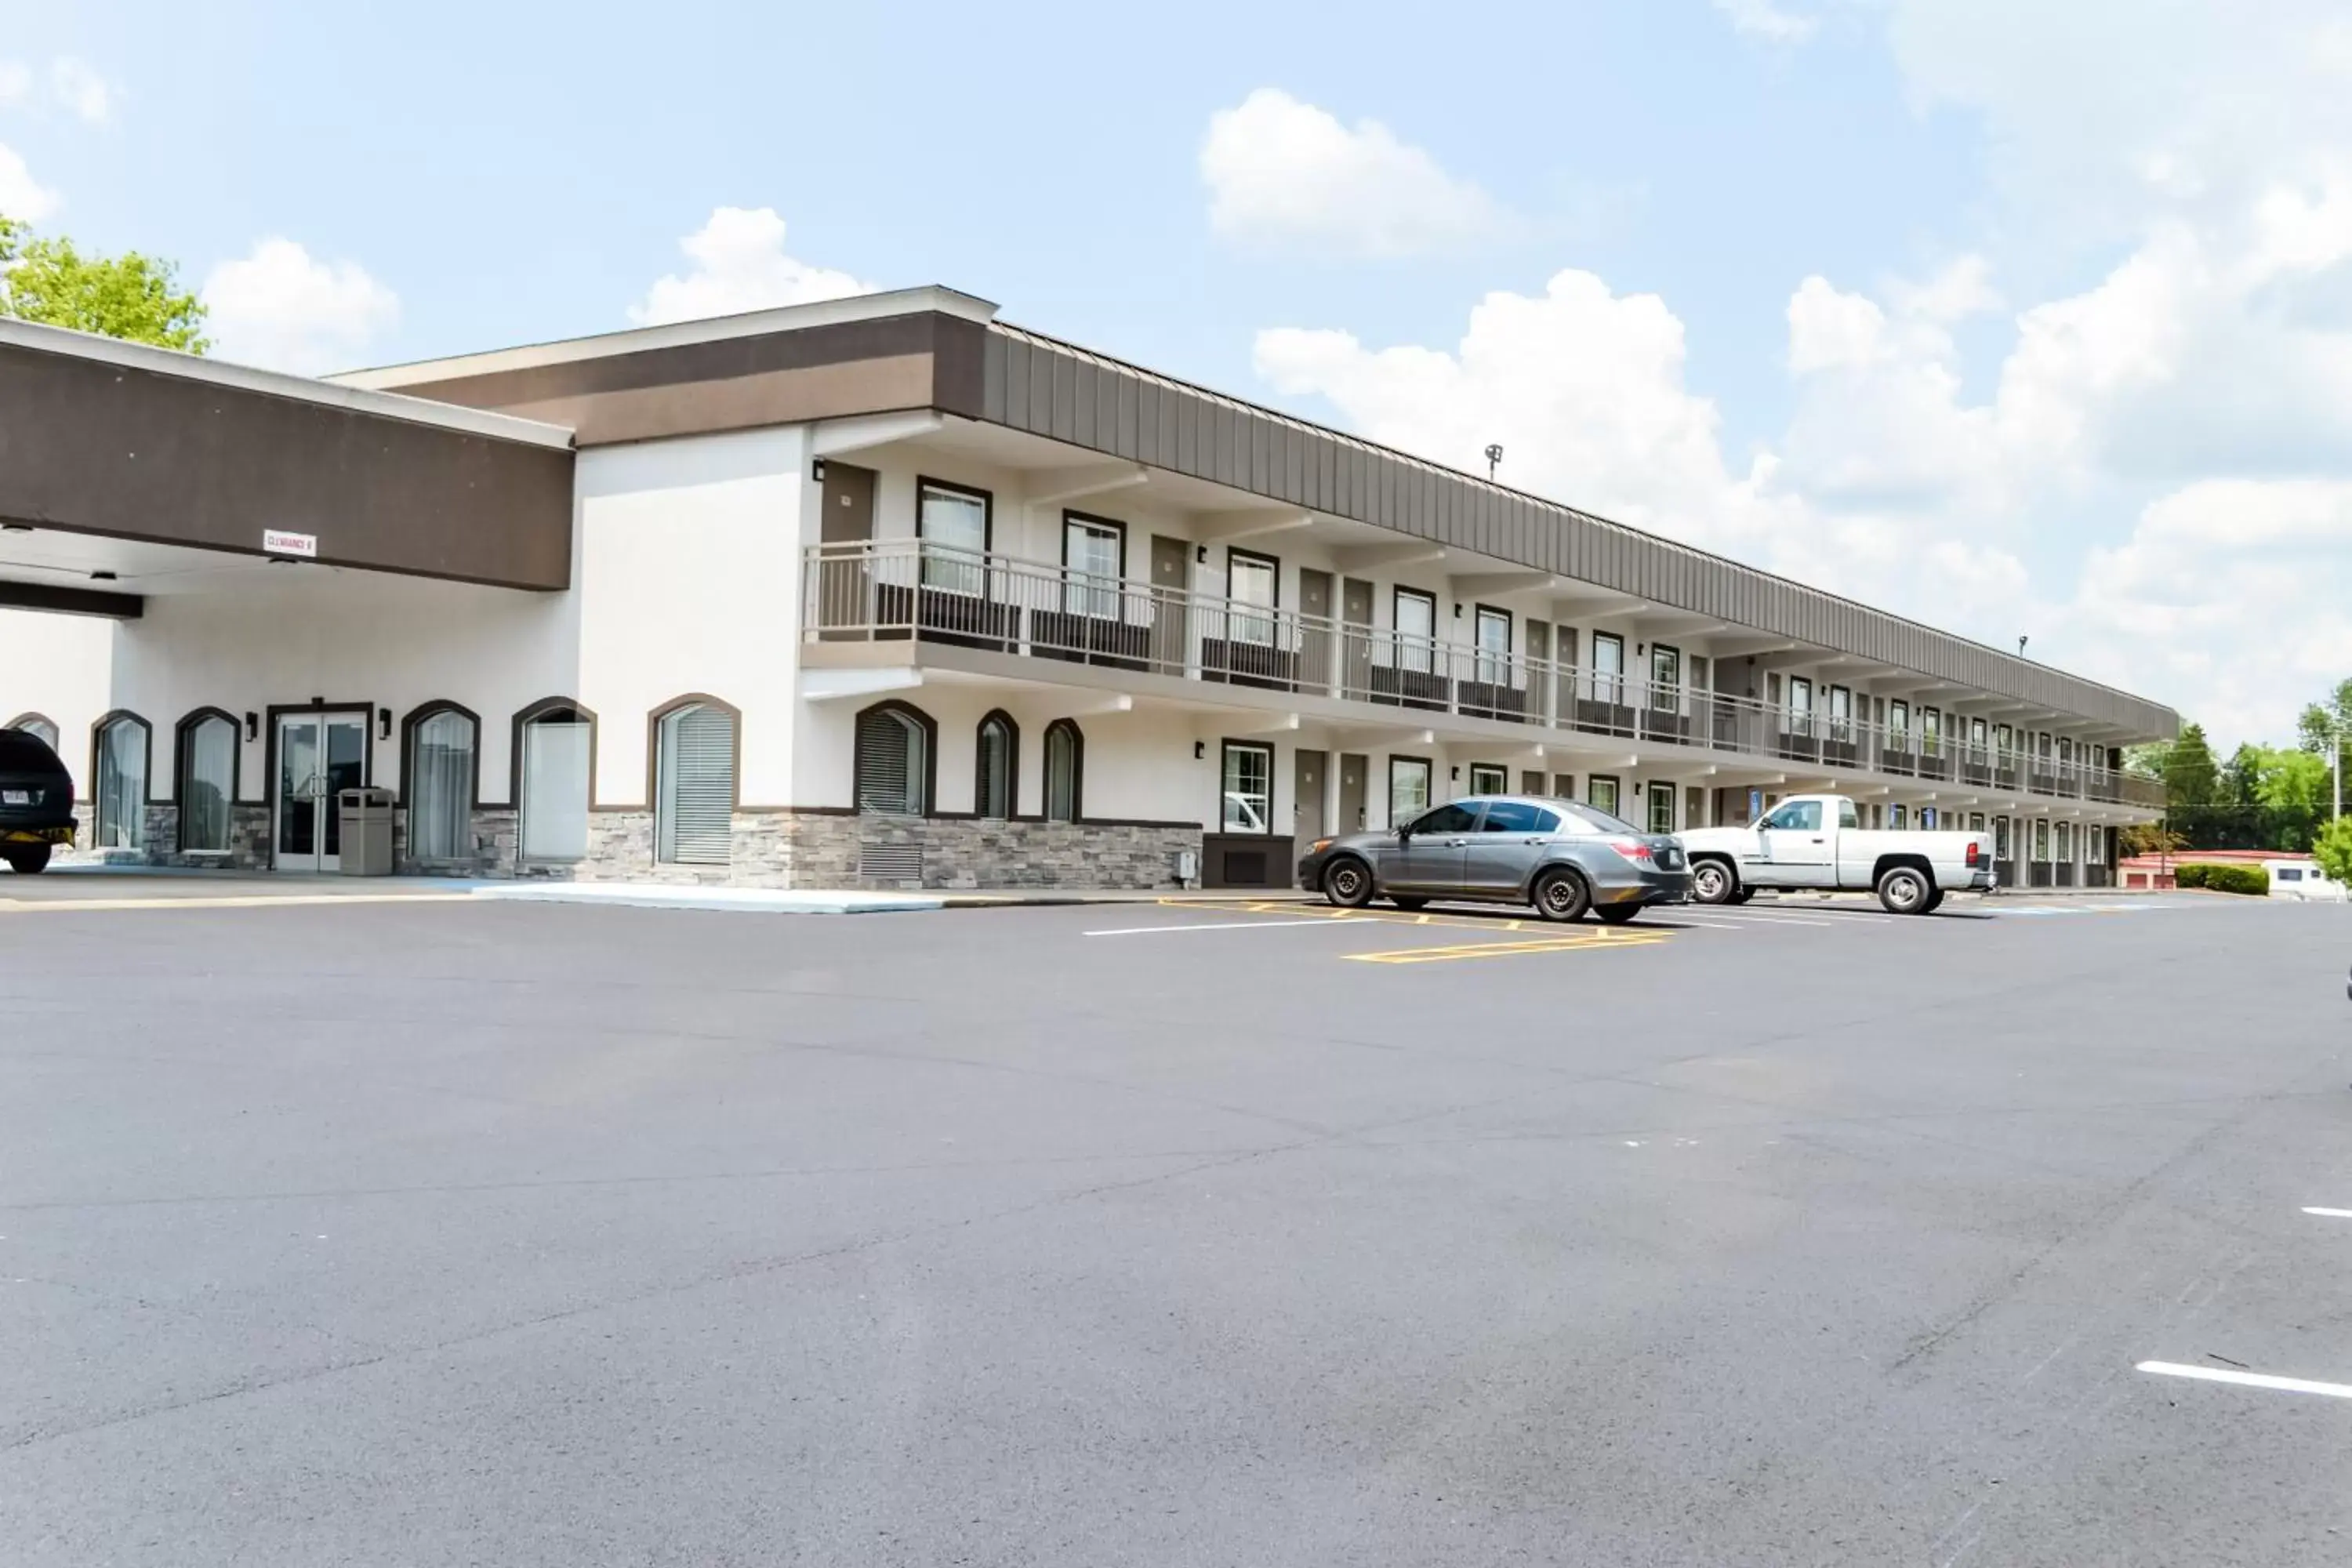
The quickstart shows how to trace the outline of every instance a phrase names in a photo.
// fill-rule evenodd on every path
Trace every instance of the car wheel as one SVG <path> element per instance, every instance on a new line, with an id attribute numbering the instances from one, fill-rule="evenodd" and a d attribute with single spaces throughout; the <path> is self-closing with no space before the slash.
<path id="1" fill-rule="evenodd" d="M 1580 921 L 1591 904 L 1590 893 L 1581 877 L 1574 871 L 1567 868 L 1556 868 L 1543 874 L 1538 880 L 1533 890 L 1533 902 L 1538 913 L 1547 921 L 1567 923 Z"/>
<path id="2" fill-rule="evenodd" d="M 1634 921 L 1642 913 L 1643 906 L 1634 903 L 1597 907 L 1594 912 L 1601 921 L 1611 925 L 1625 925 Z"/>
<path id="3" fill-rule="evenodd" d="M 1888 870 L 1877 883 L 1877 894 L 1884 908 L 1890 913 L 1900 915 L 1925 913 L 1930 891 L 1927 879 L 1914 868 L 1898 866 Z"/>
<path id="4" fill-rule="evenodd" d="M 5 852 L 5 860 L 12 871 L 19 875 L 32 875 L 41 873 L 48 865 L 51 855 L 51 847 L 46 844 L 13 847 Z"/>
<path id="5" fill-rule="evenodd" d="M 1699 903 L 1716 905 L 1745 900 L 1736 877 L 1728 866 L 1720 860 L 1704 858 L 1693 866 L 1693 898 Z"/>
<path id="6" fill-rule="evenodd" d="M 1370 903 L 1374 890 L 1373 879 L 1368 866 L 1361 860 L 1352 858 L 1343 858 L 1333 862 L 1326 868 L 1323 877 L 1323 890 L 1329 902 L 1341 908 L 1357 909 Z"/>
<path id="7" fill-rule="evenodd" d="M 1418 896 L 1391 895 L 1390 902 L 1396 908 L 1407 911 L 1417 911 L 1425 908 L 1431 900 L 1427 897 Z"/>

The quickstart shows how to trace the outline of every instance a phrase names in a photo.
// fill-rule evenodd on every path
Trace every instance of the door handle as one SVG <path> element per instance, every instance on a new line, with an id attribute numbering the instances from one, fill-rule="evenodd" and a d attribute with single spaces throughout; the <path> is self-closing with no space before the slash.
<path id="1" fill-rule="evenodd" d="M 1817 845 L 1822 844 L 1827 841 L 1824 837 L 1817 837 L 1811 839 L 1811 843 Z"/>
<path id="2" fill-rule="evenodd" d="M 1446 841 L 1446 846 L 1450 847 L 1466 847 L 1469 841 L 1466 837 L 1454 837 Z"/>

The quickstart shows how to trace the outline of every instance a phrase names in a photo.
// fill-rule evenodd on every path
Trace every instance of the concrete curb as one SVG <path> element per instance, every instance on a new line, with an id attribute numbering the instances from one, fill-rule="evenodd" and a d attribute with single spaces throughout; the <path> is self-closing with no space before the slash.
<path id="1" fill-rule="evenodd" d="M 934 911 L 950 906 L 946 897 L 872 892 L 676 887 L 619 883 L 550 884 L 474 887 L 471 897 L 492 901 L 536 902 L 782 914 L 845 914 Z"/>

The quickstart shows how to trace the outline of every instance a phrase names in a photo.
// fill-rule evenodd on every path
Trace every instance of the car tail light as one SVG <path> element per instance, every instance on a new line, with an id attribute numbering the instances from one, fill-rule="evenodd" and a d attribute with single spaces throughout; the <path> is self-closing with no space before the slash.
<path id="1" fill-rule="evenodd" d="M 1971 840 L 1967 847 L 1966 866 L 1971 868 L 1978 868 L 1981 862 L 1981 847 L 1979 842 Z"/>
<path id="2" fill-rule="evenodd" d="M 1610 847 L 1628 860 L 1648 862 L 1653 861 L 1653 848 L 1646 843 L 1636 839 L 1613 837 L 1606 840 Z"/>

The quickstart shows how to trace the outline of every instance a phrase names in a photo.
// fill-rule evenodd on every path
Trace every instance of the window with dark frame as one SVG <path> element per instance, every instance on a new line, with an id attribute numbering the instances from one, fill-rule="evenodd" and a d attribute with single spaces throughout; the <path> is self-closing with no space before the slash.
<path id="1" fill-rule="evenodd" d="M 1508 684 L 1513 636 L 1513 617 L 1509 612 L 1481 605 L 1475 609 L 1475 679 L 1482 684 L 1497 686 Z"/>
<path id="2" fill-rule="evenodd" d="M 1613 817 L 1619 816 L 1620 780 L 1613 776 L 1594 774 L 1588 779 L 1588 804 Z"/>
<path id="3" fill-rule="evenodd" d="M 1222 794 L 1221 831 L 1229 834 L 1269 835 L 1273 830 L 1273 747 L 1262 743 L 1228 741 L 1223 742 L 1221 766 Z"/>
<path id="4" fill-rule="evenodd" d="M 977 755 L 975 814 L 983 819 L 1007 820 L 1016 814 L 1016 773 L 1019 731 L 1009 717 L 1001 712 L 992 712 L 982 720 L 976 737 Z"/>
<path id="5" fill-rule="evenodd" d="M 1648 787 L 1648 831 L 1654 834 L 1671 834 L 1675 829 L 1675 787 L 1672 784 L 1653 782 Z"/>
<path id="6" fill-rule="evenodd" d="M 1658 710 L 1670 710 L 1679 705 L 1683 679 L 1682 653 L 1679 649 L 1669 645 L 1652 643 L 1650 652 L 1651 674 L 1650 707 Z"/>
<path id="7" fill-rule="evenodd" d="M 526 862 L 575 861 L 586 858 L 593 734 L 593 721 L 584 710 L 560 701 L 528 713 L 520 725 L 522 752 L 520 767 L 520 853 Z"/>
<path id="8" fill-rule="evenodd" d="M 1120 590 L 1125 572 L 1125 525 L 1115 521 L 1066 510 L 1063 527 L 1064 610 L 1101 621 L 1120 618 Z"/>
<path id="9" fill-rule="evenodd" d="M 237 756 L 237 727 L 234 721 L 220 713 L 209 713 L 184 722 L 180 732 L 180 772 L 175 792 L 179 808 L 179 847 L 184 852 L 226 852 L 232 847 L 232 810 Z"/>
<path id="10" fill-rule="evenodd" d="M 1591 637 L 1591 697 L 1595 700 L 1613 705 L 1622 705 L 1624 697 L 1624 639 L 1618 634 L 1595 631 Z"/>
<path id="11" fill-rule="evenodd" d="M 1508 784 L 1507 769 L 1500 764 L 1471 763 L 1469 771 L 1470 793 L 1475 795 L 1498 795 L 1507 793 Z"/>
<path id="12" fill-rule="evenodd" d="M 1436 626 L 1436 599 L 1434 595 L 1420 590 L 1399 586 L 1394 589 L 1392 612 L 1396 635 L 1396 662 L 1399 668 L 1426 673 L 1433 669 L 1434 644 Z"/>
<path id="13" fill-rule="evenodd" d="M 979 596 L 984 592 L 987 579 L 985 555 L 990 546 L 992 499 L 988 492 L 925 478 L 918 485 L 918 531 L 921 558 L 920 579 L 923 587 Z"/>
<path id="14" fill-rule="evenodd" d="M 450 707 L 442 707 L 410 724 L 405 799 L 408 858 L 447 861 L 473 854 L 471 818 L 478 744 L 477 726 L 471 717 Z"/>
<path id="15" fill-rule="evenodd" d="M 1075 823 L 1081 819 L 1084 737 L 1074 721 L 1060 718 L 1048 726 L 1045 738 L 1045 767 L 1044 816 L 1048 822 Z"/>
<path id="16" fill-rule="evenodd" d="M 97 843 L 101 847 L 141 847 L 144 840 L 144 809 L 151 731 L 145 721 L 126 713 L 109 720 L 99 733 L 94 810 Z"/>
<path id="17" fill-rule="evenodd" d="M 1390 760 L 1390 824 L 1393 826 L 1407 821 L 1430 806 L 1433 789 L 1433 763 L 1427 759 L 1392 756 Z"/>
<path id="18" fill-rule="evenodd" d="M 1279 563 L 1276 559 L 1229 546 L 1227 567 L 1227 594 L 1233 607 L 1230 617 L 1232 640 L 1260 646 L 1274 644 L 1279 588 Z"/>

